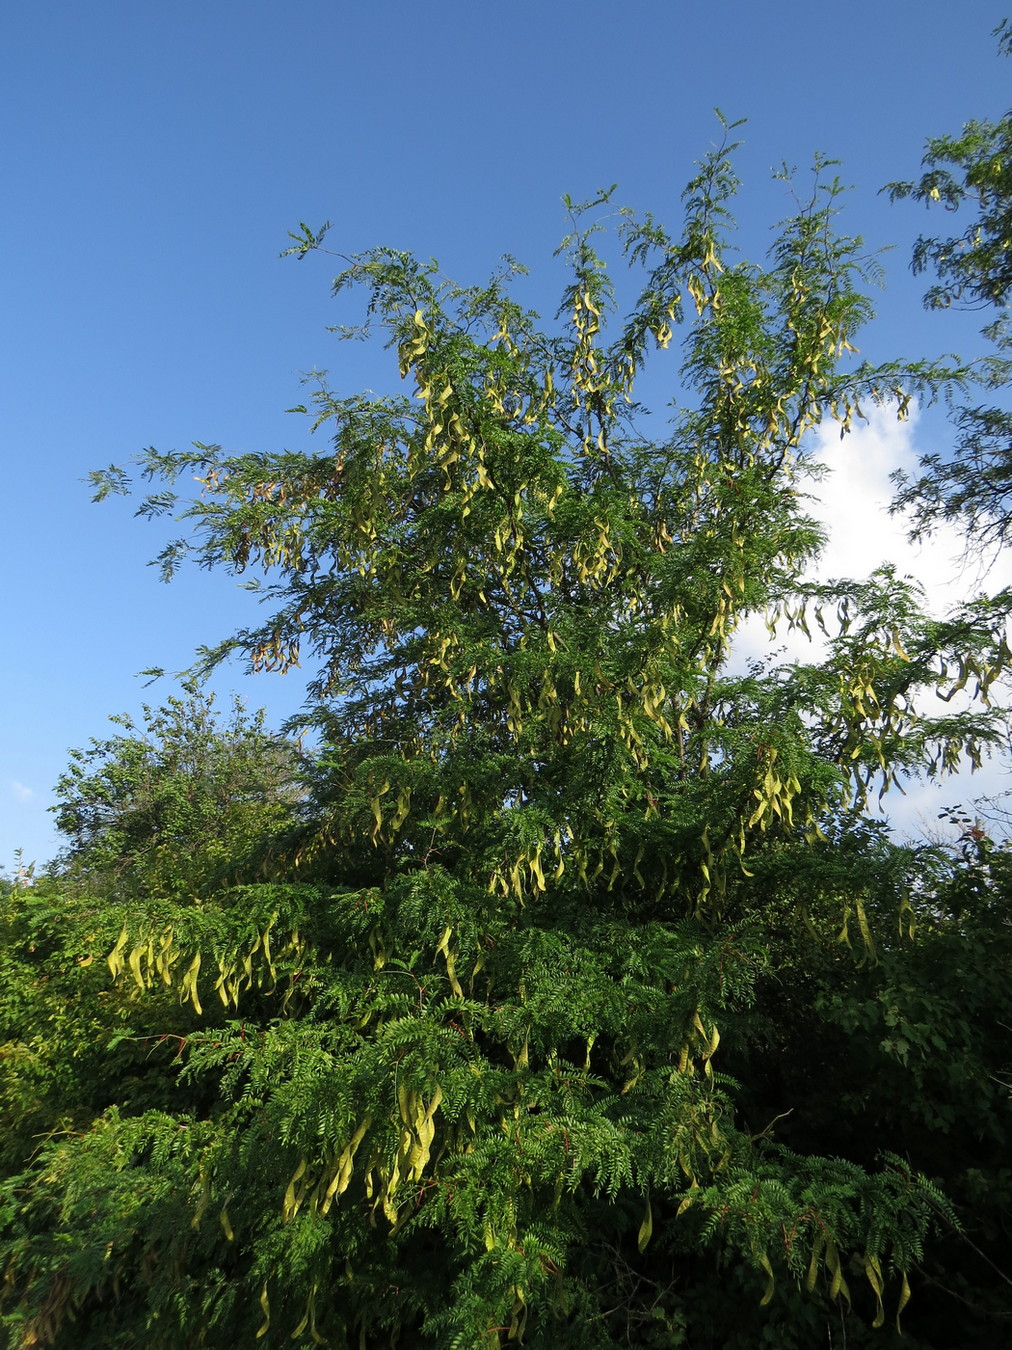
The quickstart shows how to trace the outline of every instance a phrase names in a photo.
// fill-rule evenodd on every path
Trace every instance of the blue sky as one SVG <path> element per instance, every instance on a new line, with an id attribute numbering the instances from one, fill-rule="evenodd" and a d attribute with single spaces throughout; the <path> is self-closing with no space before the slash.
<path id="1" fill-rule="evenodd" d="M 40 861 L 56 848 L 45 807 L 69 748 L 106 733 L 108 716 L 172 692 L 168 683 L 145 690 L 135 672 L 152 665 L 182 669 L 196 645 L 224 635 L 249 612 L 248 598 L 228 578 L 188 574 L 166 588 L 147 564 L 165 533 L 134 518 L 129 503 L 89 506 L 86 473 L 154 445 L 165 450 L 199 440 L 242 450 L 307 445 L 306 427 L 283 410 L 300 400 L 299 373 L 321 365 L 344 393 L 390 380 L 381 352 L 332 340 L 324 328 L 341 319 L 328 295 L 332 259 L 278 260 L 289 228 L 333 220 L 332 246 L 346 253 L 383 243 L 434 256 L 459 280 L 480 280 L 507 250 L 533 268 L 528 297 L 551 312 L 555 295 L 539 274 L 565 227 L 560 194 L 581 198 L 618 181 L 617 200 L 677 222 L 680 188 L 718 133 L 712 107 L 749 119 L 739 160 L 743 248 L 762 251 L 770 224 L 789 209 L 768 171 L 784 161 L 805 166 L 817 150 L 841 159 L 843 180 L 855 184 L 844 224 L 876 247 L 896 244 L 865 353 L 880 358 L 973 349 L 972 326 L 924 314 L 906 264 L 914 236 L 936 222 L 876 194 L 885 181 L 915 174 L 925 138 L 1012 105 L 1012 65 L 997 58 L 991 32 L 1004 10 L 987 2 L 958 8 L 932 0 L 696 4 L 551 0 L 320 3 L 304 8 L 268 0 L 173 1 L 61 0 L 8 7 L 0 40 L 0 99 L 3 103 L 0 428 L 7 501 L 1 538 L 6 656 L 0 672 L 0 866 L 20 847 Z M 218 679 L 279 720 L 301 701 L 295 677 L 248 680 L 235 670 Z"/>

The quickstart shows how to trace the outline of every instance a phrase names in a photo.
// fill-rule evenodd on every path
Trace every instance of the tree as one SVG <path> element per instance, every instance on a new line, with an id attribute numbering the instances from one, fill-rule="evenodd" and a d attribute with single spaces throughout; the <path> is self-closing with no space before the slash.
<path id="1" fill-rule="evenodd" d="M 969 206 L 972 219 L 960 236 L 919 238 L 913 252 L 914 273 L 934 272 L 936 279 L 924 298 L 927 309 L 962 307 L 993 314 L 983 331 L 997 354 L 981 364 L 978 379 L 985 389 L 1006 389 L 1010 376 L 1009 296 L 1012 289 L 1012 115 L 1011 111 L 996 121 L 970 121 L 958 136 L 935 137 L 928 141 L 919 180 L 893 183 L 887 188 L 893 200 L 910 198 L 930 206 L 941 203 L 951 213 Z M 1012 414 L 1005 408 L 984 403 L 956 406 L 957 445 L 951 460 L 934 454 L 922 458 L 920 478 L 900 480 L 896 507 L 910 512 L 915 536 L 929 533 L 938 522 L 956 520 L 966 529 L 970 544 L 986 554 L 1005 546 L 1012 530 Z M 1003 56 L 1012 53 L 1012 30 L 1006 20 L 996 31 Z"/>
<path id="2" fill-rule="evenodd" d="M 571 209 L 570 277 L 554 331 L 510 298 L 510 268 L 481 287 L 455 287 L 409 255 L 382 250 L 349 260 L 335 290 L 359 286 L 416 397 L 338 396 L 321 385 L 307 412 L 334 437 L 321 454 L 148 453 L 141 471 L 161 484 L 142 511 L 173 510 L 172 483 L 196 470 L 205 492 L 182 511 L 193 529 L 161 556 L 168 574 L 191 554 L 204 565 L 265 572 L 273 617 L 204 654 L 204 666 L 241 651 L 254 669 L 286 669 L 309 654 L 318 663 L 306 713 L 323 737 L 309 819 L 262 885 L 244 885 L 202 905 L 134 902 L 95 922 L 118 1000 L 178 1000 L 179 1103 L 123 1112 L 110 1106 L 70 1134 L 55 1134 L 8 1180 L 6 1319 L 17 1344 L 193 1347 L 214 1340 L 451 1346 L 812 1345 L 843 1317 L 849 1345 L 868 1345 L 905 1304 L 927 1241 L 955 1215 L 886 1114 L 847 1155 L 793 1080 L 782 1093 L 749 1065 L 810 1048 L 804 1030 L 843 1021 L 829 993 L 866 988 L 875 952 L 915 951 L 889 932 L 935 898 L 922 859 L 879 838 L 861 817 L 867 794 L 903 773 L 944 771 L 998 735 L 985 697 L 1008 657 L 989 606 L 972 603 L 944 621 L 923 615 L 915 589 L 886 571 L 861 584 L 801 581 L 822 540 L 804 508 L 810 430 L 827 417 L 849 426 L 865 401 L 932 393 L 951 373 L 936 367 L 856 364 L 853 339 L 868 314 L 860 242 L 833 233 L 837 184 L 822 181 L 780 232 L 766 267 L 734 260 L 725 241 L 736 182 L 726 144 L 707 159 L 687 190 L 683 233 L 626 215 L 621 238 L 644 283 L 633 313 L 608 336 L 614 297 L 591 213 L 608 198 Z M 826 660 L 741 673 L 730 662 L 735 626 L 764 610 L 776 622 L 825 629 Z M 667 346 L 684 324 L 680 411 L 661 441 L 644 438 L 633 387 L 653 348 Z M 923 713 L 922 694 L 972 682 L 982 699 L 968 712 Z M 870 1021 L 846 1078 L 853 1097 L 877 1029 Z M 319 251 L 323 235 L 306 229 L 291 253 Z M 98 490 L 126 488 L 126 472 L 109 470 Z"/>
<path id="3" fill-rule="evenodd" d="M 265 730 L 263 710 L 251 717 L 236 698 L 227 723 L 219 723 L 212 695 L 204 694 L 193 681 L 184 685 L 184 697 L 173 696 L 160 708 L 143 707 L 141 727 L 126 715 L 111 718 L 124 732 L 104 740 L 93 740 L 87 749 L 72 751 L 70 767 L 57 784 L 56 826 L 68 841 L 57 865 L 64 879 L 86 876 L 89 886 L 112 896 L 154 894 L 194 897 L 244 868 L 249 872 L 272 839 L 297 823 L 297 807 L 303 792 L 298 780 L 300 764 L 294 745 Z"/>

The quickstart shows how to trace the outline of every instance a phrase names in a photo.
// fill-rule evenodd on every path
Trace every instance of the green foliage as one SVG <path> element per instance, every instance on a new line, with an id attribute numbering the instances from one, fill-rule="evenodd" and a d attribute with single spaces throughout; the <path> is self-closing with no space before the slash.
<path id="1" fill-rule="evenodd" d="M 888 190 L 893 200 L 908 198 L 954 212 L 969 209 L 971 220 L 960 236 L 919 238 L 913 252 L 914 273 L 931 272 L 937 278 L 925 296 L 926 308 L 962 307 L 981 310 L 990 316 L 983 333 L 995 346 L 997 353 L 978 365 L 977 383 L 985 389 L 1005 389 L 1010 381 L 1008 303 L 1012 287 L 1012 111 L 995 121 L 970 121 L 958 136 L 936 137 L 928 140 L 920 180 L 889 184 Z M 1012 433 L 1012 416 L 1007 408 L 979 403 L 957 406 L 954 419 L 958 434 L 954 457 L 928 455 L 922 461 L 923 473 L 916 479 L 900 478 L 896 506 L 911 514 L 914 535 L 926 535 L 941 521 L 957 521 L 966 528 L 970 545 L 987 554 L 1007 544 L 1012 523 L 1012 462 L 1008 449 Z M 1012 51 L 1009 25 L 1005 21 L 996 31 L 1003 56 Z"/>
<path id="2" fill-rule="evenodd" d="M 868 794 L 909 773 L 944 773 L 1001 733 L 987 696 L 1010 659 L 998 609 L 981 600 L 940 621 L 891 573 L 821 587 L 802 580 L 822 541 L 804 506 L 811 430 L 828 418 L 848 427 L 867 401 L 929 395 L 959 371 L 856 363 L 853 339 L 868 313 L 860 242 L 833 233 L 837 188 L 823 173 L 762 266 L 735 259 L 726 242 L 736 181 L 726 146 L 690 182 L 681 234 L 625 213 L 620 242 L 643 282 L 634 310 L 620 322 L 591 210 L 571 206 L 570 279 L 554 329 L 511 299 L 509 268 L 482 287 L 455 287 L 409 255 L 382 249 L 351 260 L 334 289 L 360 288 L 415 398 L 340 397 L 322 384 L 305 412 L 333 438 L 320 454 L 147 453 L 140 472 L 158 486 L 141 511 L 172 510 L 174 483 L 196 472 L 204 492 L 181 507 L 190 532 L 161 555 L 167 575 L 185 560 L 265 575 L 271 618 L 202 655 L 205 668 L 236 652 L 258 670 L 316 661 L 306 714 L 321 738 L 304 809 L 255 790 L 281 751 L 256 725 L 209 733 L 196 701 L 148 718 L 155 745 L 128 729 L 64 779 L 65 824 L 76 840 L 62 914 L 55 879 L 7 897 L 11 1046 L 21 998 L 40 1029 L 32 1135 L 14 1138 L 2 1191 L 5 1326 L 13 1346 L 186 1346 L 296 1342 L 342 1346 L 812 1346 L 841 1330 L 850 1346 L 878 1345 L 915 1290 L 913 1345 L 934 1346 L 936 1245 L 957 1233 L 982 1181 L 944 1151 L 956 1094 L 980 1108 L 991 1166 L 1004 1135 L 1006 1043 L 988 1022 L 1009 987 L 1007 935 L 971 917 L 1008 899 L 1007 855 L 987 845 L 956 860 L 897 848 L 861 816 Z M 729 661 L 734 630 L 753 614 L 826 636 L 823 660 L 741 673 Z M 683 326 L 680 401 L 666 437 L 649 442 L 638 429 L 635 378 Z M 1009 1214 L 998 1189 L 973 1246 L 990 1262 Z M 961 1344 L 985 1344 L 996 1302 L 985 1298 Z M 978 695 L 968 711 L 923 711 L 958 687 Z M 952 1262 L 963 1298 L 982 1278 L 970 1260 Z M 991 963 L 972 1001 L 959 992 L 973 961 Z M 324 235 L 304 228 L 290 253 L 319 251 Z M 96 477 L 99 493 L 128 485 L 116 470 Z M 212 822 L 238 811 L 219 852 Z"/>
<path id="3" fill-rule="evenodd" d="M 185 697 L 171 697 L 162 708 L 143 707 L 143 726 L 122 715 L 110 719 L 124 729 L 121 734 L 72 752 L 70 767 L 56 785 L 58 829 L 69 841 L 57 864 L 64 881 L 85 877 L 90 887 L 117 896 L 157 893 L 182 898 L 196 896 L 245 868 L 249 872 L 269 841 L 294 823 L 302 791 L 298 780 L 299 758 L 293 745 L 265 730 L 262 710 L 251 718 L 237 699 L 225 724 L 219 724 L 213 699 L 191 682 L 184 686 Z"/>

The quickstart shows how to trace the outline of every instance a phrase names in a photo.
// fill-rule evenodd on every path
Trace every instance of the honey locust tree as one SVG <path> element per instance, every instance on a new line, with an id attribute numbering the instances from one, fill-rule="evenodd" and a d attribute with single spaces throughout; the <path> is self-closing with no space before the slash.
<path id="1" fill-rule="evenodd" d="M 742 1071 L 769 1015 L 755 995 L 804 972 L 806 941 L 842 982 L 917 904 L 917 862 L 901 850 L 864 848 L 863 803 L 900 774 L 943 772 L 996 734 L 984 700 L 966 712 L 924 713 L 920 694 L 970 682 L 984 699 L 1008 655 L 986 605 L 938 621 L 922 614 L 914 588 L 884 571 L 859 584 L 802 582 L 822 537 L 804 509 L 812 430 L 829 418 L 847 428 L 867 401 L 931 394 L 945 370 L 860 364 L 853 339 L 869 314 L 860 241 L 833 232 L 837 185 L 819 180 L 760 266 L 737 258 L 726 243 L 736 182 L 727 145 L 707 158 L 686 191 L 682 232 L 625 215 L 619 237 L 643 284 L 628 317 L 620 321 L 592 210 L 577 207 L 563 250 L 571 271 L 554 327 L 512 299 L 510 269 L 480 287 L 458 287 L 407 254 L 381 249 L 349 260 L 334 289 L 365 292 L 370 322 L 394 352 L 408 395 L 341 397 L 322 384 L 306 412 L 331 437 L 317 453 L 148 452 L 141 471 L 158 486 L 141 510 L 175 510 L 174 484 L 196 475 L 202 493 L 181 505 L 189 532 L 161 555 L 167 575 L 185 560 L 263 576 L 269 618 L 203 655 L 205 665 L 241 652 L 255 671 L 313 663 L 306 714 L 321 734 L 312 816 L 269 879 L 188 908 L 156 897 L 100 924 L 115 1000 L 178 999 L 180 1106 L 126 1113 L 111 1106 L 85 1128 L 52 1137 L 8 1184 L 5 1315 L 16 1344 L 194 1347 L 208 1342 L 482 1346 L 810 1345 L 843 1317 L 851 1345 L 869 1344 L 909 1300 L 911 1272 L 949 1206 L 885 1130 L 853 1157 L 826 1156 L 801 1129 L 789 1150 L 766 1114 L 770 1098 L 722 1072 L 722 1056 Z M 780 669 L 736 669 L 729 660 L 735 627 L 751 614 L 825 629 L 825 659 Z M 634 387 L 651 354 L 680 334 L 674 420 L 659 439 L 645 436 Z M 128 486 L 123 470 L 99 475 L 100 492 Z M 291 252 L 319 251 L 323 236 L 306 230 Z"/>

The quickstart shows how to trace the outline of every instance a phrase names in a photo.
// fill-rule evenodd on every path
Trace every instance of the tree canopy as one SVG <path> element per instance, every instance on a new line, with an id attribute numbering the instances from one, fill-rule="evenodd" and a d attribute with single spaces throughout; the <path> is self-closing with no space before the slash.
<path id="1" fill-rule="evenodd" d="M 141 728 L 128 716 L 112 717 L 122 733 L 72 752 L 70 765 L 57 784 L 56 826 L 67 842 L 59 862 L 64 881 L 76 876 L 111 896 L 156 893 L 189 897 L 234 878 L 238 871 L 255 872 L 257 861 L 275 837 L 293 826 L 304 791 L 299 781 L 300 761 L 295 745 L 266 730 L 263 711 L 251 717 L 237 698 L 224 726 L 216 717 L 215 700 L 190 681 L 160 709 L 143 706 Z"/>
<path id="2" fill-rule="evenodd" d="M 954 306 L 979 311 L 988 317 L 983 332 L 993 347 L 993 354 L 978 365 L 977 383 L 986 390 L 1007 390 L 1010 378 L 1009 302 L 1012 278 L 1012 110 L 997 120 L 975 120 L 966 124 L 959 135 L 934 137 L 927 142 L 921 178 L 888 186 L 893 200 L 907 198 L 954 213 L 970 209 L 969 223 L 959 236 L 921 237 L 914 248 L 913 267 L 916 273 L 932 272 L 935 280 L 925 295 L 925 306 L 934 310 Z M 966 530 L 970 545 L 991 556 L 1008 544 L 1012 523 L 1012 415 L 1005 406 L 985 402 L 957 405 L 954 416 L 958 434 L 955 454 L 949 458 L 934 454 L 923 457 L 921 477 L 902 480 L 896 506 L 911 513 L 915 533 L 928 534 L 941 521 L 958 521 Z M 1003 55 L 1012 54 L 1012 29 L 1006 20 L 996 31 Z"/>
<path id="3" fill-rule="evenodd" d="M 334 290 L 364 295 L 368 328 L 393 350 L 407 396 L 341 395 L 322 382 L 304 411 L 330 437 L 317 452 L 148 452 L 139 469 L 156 486 L 142 512 L 181 512 L 188 531 L 161 555 L 167 576 L 187 559 L 260 578 L 269 618 L 201 655 L 204 669 L 237 652 L 257 671 L 312 663 L 306 718 L 320 737 L 306 802 L 288 816 L 262 872 L 174 887 L 177 863 L 99 904 L 116 857 L 134 858 L 135 789 L 114 798 L 114 824 L 79 812 L 121 779 L 71 771 L 64 810 L 98 882 L 60 900 L 61 877 L 6 895 L 8 979 L 41 1031 L 28 1042 L 12 1016 L 3 1061 L 31 1064 L 32 1103 L 8 1087 L 11 1115 L 32 1111 L 38 1147 L 19 1136 L 5 1186 L 5 1322 L 14 1345 L 183 1347 L 219 1342 L 453 1346 L 808 1346 L 834 1336 L 873 1346 L 902 1315 L 914 1346 L 985 1345 L 1006 1312 L 992 1271 L 1009 1217 L 1007 1031 L 994 1028 L 1009 984 L 1008 855 L 967 821 L 961 852 L 897 846 L 864 814 L 870 793 L 978 758 L 1003 730 L 988 695 L 1009 662 L 1001 604 L 974 598 L 953 615 L 930 616 L 915 586 L 886 569 L 856 581 L 807 581 L 823 535 L 806 511 L 813 429 L 830 420 L 846 431 L 870 403 L 934 396 L 961 373 L 942 365 L 860 362 L 855 337 L 870 315 L 862 241 L 835 233 L 838 186 L 823 163 L 763 262 L 741 260 L 728 244 L 736 180 L 729 143 L 708 156 L 687 188 L 681 231 L 623 212 L 617 240 L 641 281 L 631 312 L 619 318 L 597 201 L 570 208 L 569 279 L 553 326 L 513 299 L 511 265 L 482 286 L 458 286 L 409 254 L 382 249 L 346 260 Z M 735 629 L 754 614 L 823 637 L 810 662 L 742 668 L 732 659 Z M 677 407 L 662 437 L 645 436 L 636 379 L 680 335 Z M 170 716 L 153 759 L 179 781 L 169 749 L 190 733 Z M 134 774 L 133 739 L 97 749 L 103 765 Z M 325 234 L 305 228 L 290 253 L 323 252 Z M 126 470 L 95 475 L 99 493 L 129 488 Z M 201 495 L 176 501 L 177 486 L 194 476 Z"/>

